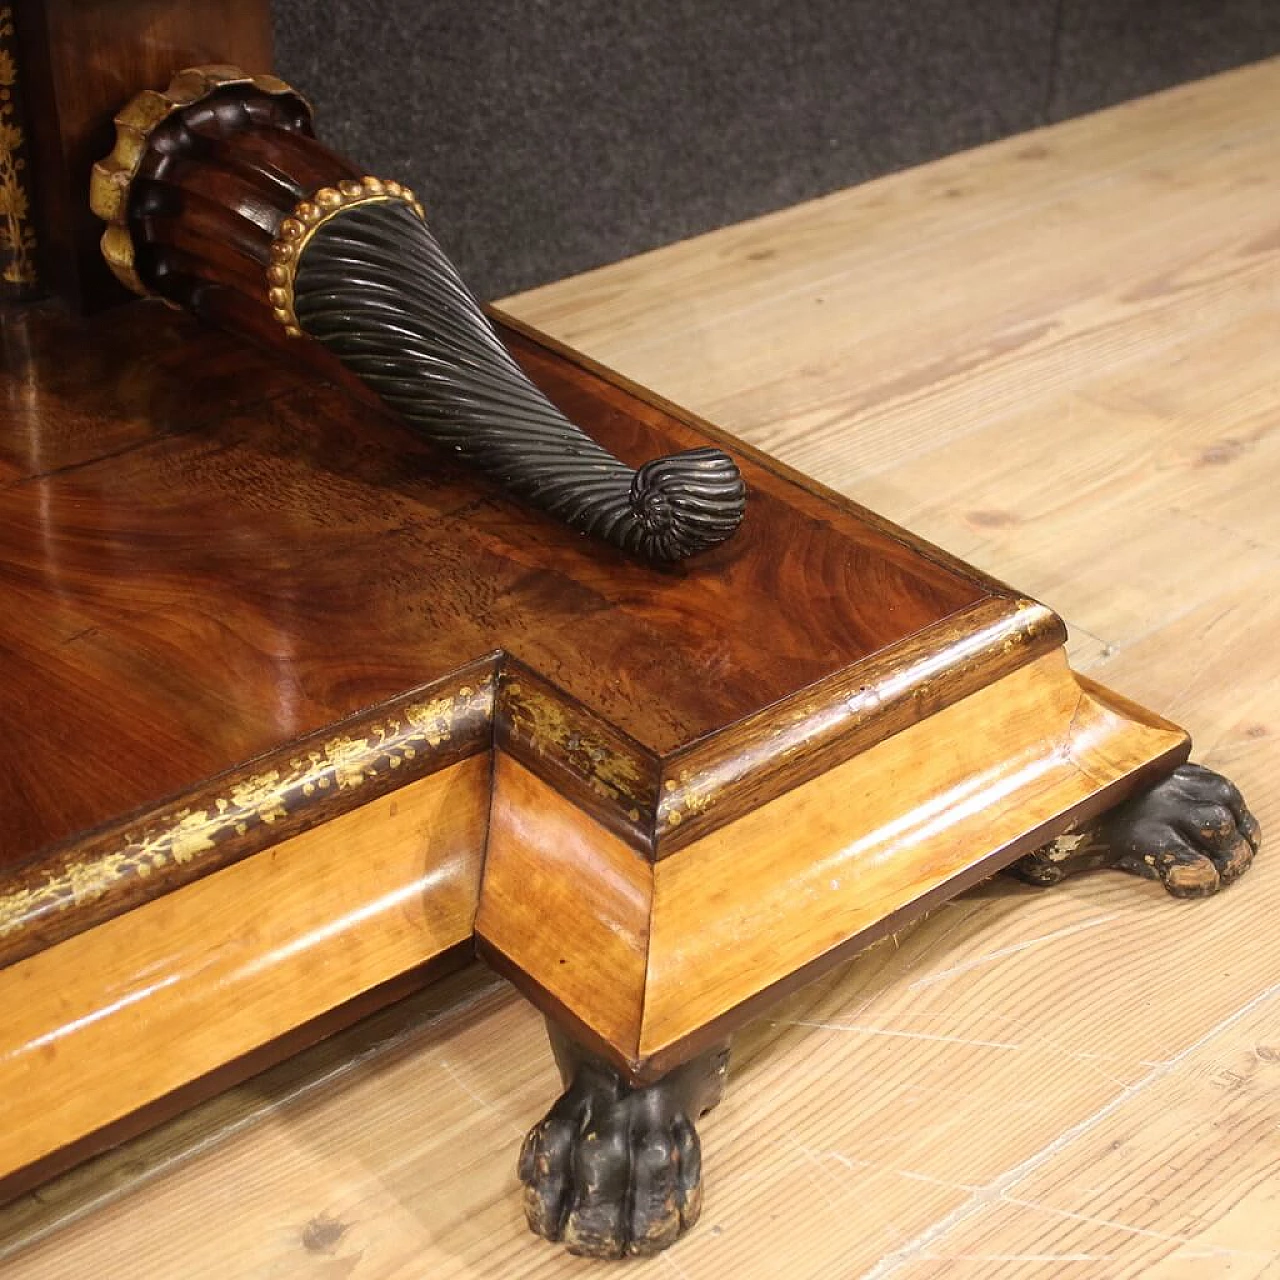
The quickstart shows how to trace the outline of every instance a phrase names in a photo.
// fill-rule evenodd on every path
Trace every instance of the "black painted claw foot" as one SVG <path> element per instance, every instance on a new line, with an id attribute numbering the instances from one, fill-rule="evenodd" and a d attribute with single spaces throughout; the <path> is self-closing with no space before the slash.
<path id="1" fill-rule="evenodd" d="M 1048 886 L 1078 871 L 1111 866 L 1149 879 L 1160 879 L 1171 895 L 1187 898 L 1209 896 L 1239 878 L 1250 866 L 1260 845 L 1260 828 L 1235 786 L 1225 778 L 1197 764 L 1185 764 L 1150 789 L 1116 808 L 1085 830 L 1069 834 L 1015 862 L 1007 871 L 1026 882 Z"/>
<path id="2" fill-rule="evenodd" d="M 728 1046 L 696 1059 L 647 1086 L 632 1086 L 614 1067 L 581 1051 L 551 1025 L 551 1038 L 566 1090 L 544 1118 L 526 1137 L 518 1164 L 529 1228 L 551 1241 L 563 1241 L 571 1253 L 603 1258 L 656 1253 L 672 1244 L 697 1221 L 701 1206 L 701 1152 L 694 1121 L 720 1101 L 727 1069 Z"/>

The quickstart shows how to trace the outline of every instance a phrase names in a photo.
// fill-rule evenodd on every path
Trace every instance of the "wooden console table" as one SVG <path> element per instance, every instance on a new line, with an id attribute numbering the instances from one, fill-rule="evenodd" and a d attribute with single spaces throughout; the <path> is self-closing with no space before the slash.
<path id="1" fill-rule="evenodd" d="M 1236 463 L 1251 449 L 1267 457 L 1273 260 L 1264 187 L 1248 186 L 1275 144 L 1262 121 L 1278 75 L 1266 67 L 965 156 L 517 300 L 512 309 L 930 533 L 1032 588 L 1083 619 L 1078 660 L 1160 706 L 1202 686 L 1179 713 L 1220 708 L 1204 739 L 1250 785 L 1264 816 L 1276 793 L 1265 777 L 1275 674 L 1240 636 L 1274 633 L 1274 608 L 1257 600 L 1278 567 L 1275 543 L 1250 498 L 1255 473 Z M 724 1112 L 756 1164 L 739 1170 L 714 1125 L 729 1193 L 677 1258 L 641 1266 L 709 1275 L 738 1271 L 895 1274 L 933 1265 L 938 1240 L 974 1231 L 1043 1169 L 1099 1135 L 1119 1109 L 1139 1106 L 1208 1046 L 1274 1016 L 1275 952 L 1232 944 L 1266 921 L 1267 889 L 1227 896 L 1193 929 L 1169 925 L 1165 898 L 1086 878 L 1066 895 L 1035 898 L 1006 884 L 959 902 L 771 1015 L 777 1063 L 750 1052 L 740 1099 Z M 247 1274 L 330 1259 L 359 1273 L 516 1274 L 585 1265 L 515 1248 L 513 1204 L 479 1189 L 545 1080 L 520 1059 L 532 1033 L 527 1015 L 484 980 L 466 974 L 278 1069 L 259 1086 L 250 1085 L 4 1210 L 12 1241 L 34 1241 L 9 1261 L 13 1274 L 119 1264 L 121 1274 L 227 1274 L 228 1231 L 213 1246 L 211 1206 L 231 1205 L 234 1265 Z M 1004 1231 L 1091 1216 L 1033 1200 Z M 1194 195 L 1159 202 L 1161 155 Z M 1182 1247 L 1176 1231 L 1138 1225 L 1129 1235 Z M 1258 1124 L 1252 1068 L 1237 1076 Z M 1091 1214 L 1125 1237 L 1113 1207 Z M 978 1242 L 959 1253 L 1016 1254 Z M 438 1022 L 416 1026 L 422 1008 L 442 1009 Z M 1123 1166 L 1137 1188 L 1141 1159 Z"/>

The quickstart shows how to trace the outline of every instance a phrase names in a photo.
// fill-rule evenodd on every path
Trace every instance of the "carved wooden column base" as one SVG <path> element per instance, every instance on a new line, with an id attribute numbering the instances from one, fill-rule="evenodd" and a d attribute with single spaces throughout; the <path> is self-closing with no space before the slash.
<path id="1" fill-rule="evenodd" d="M 1007 873 L 1028 883 L 1046 886 L 1083 871 L 1109 867 L 1159 881 L 1176 898 L 1208 897 L 1234 882 L 1248 870 L 1260 846 L 1261 830 L 1234 783 L 1204 767 L 1190 762 L 1094 822 L 1063 835 L 1008 867 Z"/>
<path id="2" fill-rule="evenodd" d="M 728 1044 L 706 1052 L 647 1085 L 634 1085 L 613 1065 L 583 1050 L 550 1020 L 547 1028 L 566 1090 L 544 1118 L 527 1135 L 518 1161 L 527 1221 L 532 1231 L 551 1241 L 563 1241 L 571 1253 L 603 1258 L 656 1253 L 672 1244 L 697 1221 L 701 1208 L 701 1150 L 695 1122 L 719 1102 L 725 1086 L 729 1056 Z"/>

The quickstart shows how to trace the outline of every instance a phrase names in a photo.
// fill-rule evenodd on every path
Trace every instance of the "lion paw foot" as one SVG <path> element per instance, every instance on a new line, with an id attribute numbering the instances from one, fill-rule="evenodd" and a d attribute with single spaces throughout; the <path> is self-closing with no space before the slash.
<path id="1" fill-rule="evenodd" d="M 696 1222 L 701 1206 L 701 1160 L 699 1140 L 683 1100 L 662 1081 L 646 1087 L 631 1087 L 599 1063 L 582 1066 L 570 1086 L 525 1140 L 519 1163 L 527 1221 L 534 1232 L 552 1241 L 562 1240 L 571 1253 L 603 1258 L 655 1253 L 669 1246 Z"/>
<path id="2" fill-rule="evenodd" d="M 1076 872 L 1102 867 L 1113 867 L 1151 879 L 1159 879 L 1171 895 L 1184 898 L 1209 896 L 1239 878 L 1249 868 L 1260 846 L 1260 828 L 1235 786 L 1225 778 L 1199 765 L 1185 764 L 1145 792 L 1125 802 L 1086 830 L 1064 836 L 1018 861 L 1007 870 L 1016 877 L 1033 884 L 1051 885 Z"/>
<path id="3" fill-rule="evenodd" d="M 1238 879 L 1250 866 L 1260 845 L 1260 827 L 1231 781 L 1199 765 L 1187 763 L 1149 791 L 1120 807 L 1107 821 L 1107 837 L 1117 856 L 1115 866 L 1147 878 L 1160 879 L 1169 893 L 1179 897 L 1206 897 Z"/>

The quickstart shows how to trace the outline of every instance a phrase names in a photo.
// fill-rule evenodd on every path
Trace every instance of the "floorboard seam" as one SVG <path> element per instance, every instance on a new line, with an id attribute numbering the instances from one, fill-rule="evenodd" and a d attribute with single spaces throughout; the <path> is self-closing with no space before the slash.
<path id="1" fill-rule="evenodd" d="M 1172 1073 L 1189 1057 L 1217 1036 L 1270 1000 L 1280 995 L 1280 981 L 1260 993 L 1218 1022 L 1187 1046 L 1159 1064 L 1139 1080 L 1122 1088 L 1109 1102 L 1065 1131 L 1039 1151 L 999 1176 L 896 1250 L 882 1257 L 876 1265 L 862 1274 L 861 1280 L 885 1280 L 961 1224 L 983 1210 L 1002 1201 L 1008 1191 L 1105 1120 L 1141 1091 Z"/>

